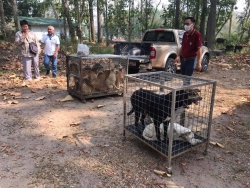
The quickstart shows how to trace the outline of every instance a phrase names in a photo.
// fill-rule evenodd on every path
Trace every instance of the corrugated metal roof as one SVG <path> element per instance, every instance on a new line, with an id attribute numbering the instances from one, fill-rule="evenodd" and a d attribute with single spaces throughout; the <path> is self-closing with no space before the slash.
<path id="1" fill-rule="evenodd" d="M 26 20 L 29 24 L 29 25 L 33 26 L 31 25 L 47 25 L 45 26 L 52 25 L 58 25 L 58 23 L 56 19 L 55 18 L 51 18 L 37 17 L 31 17 L 19 16 L 19 20 Z M 64 21 L 61 19 L 59 19 L 60 23 L 60 25 L 63 25 Z"/>

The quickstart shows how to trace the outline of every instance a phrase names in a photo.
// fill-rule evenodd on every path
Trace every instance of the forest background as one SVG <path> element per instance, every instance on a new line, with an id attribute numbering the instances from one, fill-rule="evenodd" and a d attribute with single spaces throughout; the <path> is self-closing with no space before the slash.
<path id="1" fill-rule="evenodd" d="M 225 44 L 230 45 L 248 44 L 250 36 L 250 0 L 170 0 L 167 2 L 152 0 L 0 0 L 1 34 L 1 38 L 11 38 L 14 32 L 20 29 L 18 16 L 39 17 L 55 18 L 64 20 L 64 25 L 60 26 L 62 40 L 68 40 L 66 36 L 66 25 L 69 25 L 69 41 L 73 44 L 80 43 L 84 40 L 91 42 L 106 43 L 107 47 L 113 39 L 131 41 L 138 41 L 143 38 L 143 34 L 147 29 L 162 28 L 166 28 L 183 29 L 183 21 L 186 16 L 193 16 L 196 20 L 196 27 L 201 33 L 205 42 L 210 49 L 214 49 L 216 42 L 216 38 L 221 37 L 227 39 Z"/>

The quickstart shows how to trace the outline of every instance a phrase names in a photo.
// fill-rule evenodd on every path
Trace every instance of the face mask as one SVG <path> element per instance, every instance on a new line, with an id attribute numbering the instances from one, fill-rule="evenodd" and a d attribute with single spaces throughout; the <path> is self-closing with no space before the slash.
<path id="1" fill-rule="evenodd" d="M 189 31 L 192 27 L 192 23 L 191 25 L 184 25 L 184 27 L 185 31 Z"/>

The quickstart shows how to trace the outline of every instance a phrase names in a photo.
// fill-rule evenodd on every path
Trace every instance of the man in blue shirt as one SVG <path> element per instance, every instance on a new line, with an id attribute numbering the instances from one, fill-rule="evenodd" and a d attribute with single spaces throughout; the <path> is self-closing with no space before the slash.
<path id="1" fill-rule="evenodd" d="M 54 35 L 54 27 L 52 26 L 48 26 L 48 34 L 44 35 L 41 41 L 42 44 L 44 44 L 44 65 L 46 69 L 46 75 L 49 75 L 50 73 L 50 60 L 52 63 L 52 75 L 55 79 L 56 78 L 57 72 L 57 60 L 58 52 L 60 48 L 60 41 L 58 36 Z"/>

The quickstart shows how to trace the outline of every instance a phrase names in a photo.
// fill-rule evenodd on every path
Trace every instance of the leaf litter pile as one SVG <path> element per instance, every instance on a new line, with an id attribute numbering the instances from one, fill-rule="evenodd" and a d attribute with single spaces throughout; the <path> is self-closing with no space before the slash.
<path id="1" fill-rule="evenodd" d="M 58 77 L 55 79 L 45 75 L 45 70 L 42 63 L 43 58 L 40 54 L 40 68 L 42 77 L 41 81 L 24 82 L 18 49 L 10 43 L 2 42 L 0 46 L 2 53 L 0 57 L 0 109 L 1 131 L 0 147 L 2 159 L 0 165 L 3 170 L 0 174 L 0 184 L 6 187 L 14 187 L 18 185 L 22 187 L 88 187 L 163 187 L 250 187 L 250 181 L 250 115 L 250 56 L 241 54 L 218 56 L 211 58 L 207 73 L 195 73 L 195 77 L 216 80 L 217 84 L 210 145 L 208 155 L 202 155 L 203 147 L 197 149 L 184 154 L 172 160 L 173 174 L 168 174 L 165 168 L 166 162 L 165 158 L 139 141 L 130 134 L 126 134 L 126 140 L 123 142 L 122 97 L 107 97 L 89 100 L 85 105 L 67 93 L 66 89 L 65 56 L 60 54 L 58 65 Z"/>

